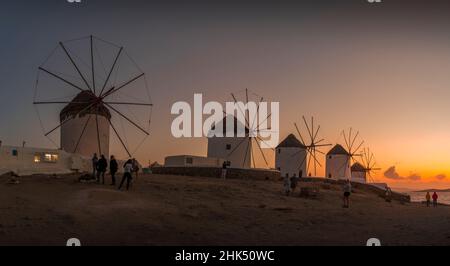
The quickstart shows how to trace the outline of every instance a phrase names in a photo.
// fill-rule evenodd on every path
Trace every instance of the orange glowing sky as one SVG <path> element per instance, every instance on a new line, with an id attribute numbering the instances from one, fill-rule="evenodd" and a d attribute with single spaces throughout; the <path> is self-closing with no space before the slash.
<path id="1" fill-rule="evenodd" d="M 62 4 L 49 6 L 43 2 L 22 5 L 11 0 L 0 11 L 0 29 L 9 35 L 1 44 L 1 104 L 0 124 L 9 126 L 0 128 L 0 137 L 4 143 L 17 145 L 25 139 L 30 146 L 49 145 L 48 141 L 33 129 L 38 127 L 34 111 L 31 105 L 34 81 L 37 67 L 58 41 L 93 34 L 124 45 L 149 77 L 154 105 L 151 137 L 135 156 L 144 164 L 150 161 L 163 162 L 165 156 L 177 154 L 206 155 L 206 139 L 175 139 L 170 135 L 171 105 L 178 100 L 192 102 L 194 93 L 203 93 L 206 100 L 231 101 L 230 93 L 247 88 L 271 101 L 279 101 L 281 110 L 281 138 L 295 131 L 293 122 L 301 122 L 301 115 L 314 116 L 322 127 L 321 136 L 331 143 L 344 143 L 339 132 L 350 127 L 360 131 L 361 136 L 374 153 L 378 164 L 382 169 L 374 179 L 380 182 L 388 182 L 395 187 L 415 188 L 434 187 L 439 188 L 450 187 L 450 104 L 450 34 L 449 5 L 438 1 L 411 1 L 407 4 L 386 2 L 376 8 L 361 1 L 349 1 L 344 4 L 336 1 L 303 1 L 280 4 L 261 2 L 258 6 L 248 3 L 194 1 L 192 5 L 183 5 L 176 1 L 168 3 L 120 1 L 91 1 L 81 8 L 71 9 Z M 383 172 L 394 165 L 400 179 L 394 180 L 383 177 Z M 120 153 L 118 145 L 114 145 L 113 151 Z M 420 176 L 420 180 L 411 180 L 410 176 Z M 265 166 L 258 157 L 259 166 Z M 268 156 L 273 164 L 273 155 Z"/>

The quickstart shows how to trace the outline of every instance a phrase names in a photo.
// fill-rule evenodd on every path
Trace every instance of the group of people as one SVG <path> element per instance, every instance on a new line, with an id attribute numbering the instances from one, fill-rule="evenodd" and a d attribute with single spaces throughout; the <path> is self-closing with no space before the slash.
<path id="1" fill-rule="evenodd" d="M 108 162 L 104 155 L 101 155 L 99 159 L 96 153 L 92 157 L 93 177 L 96 179 L 97 183 L 105 184 L 105 175 L 107 171 L 108 167 Z M 126 180 L 126 189 L 129 190 L 131 184 L 133 179 L 133 172 L 137 176 L 139 170 L 139 166 L 135 158 L 127 160 L 123 166 L 124 173 L 118 189 L 121 190 Z M 119 169 L 119 165 L 114 156 L 111 156 L 109 163 L 109 172 L 111 176 L 111 181 L 112 181 L 110 185 L 115 186 L 116 184 L 116 175 Z"/>
<path id="2" fill-rule="evenodd" d="M 427 207 L 430 207 L 431 203 L 431 198 L 433 201 L 433 207 L 437 207 L 438 203 L 438 196 L 436 192 L 435 191 L 431 197 L 430 192 L 427 192 L 426 195 L 426 203 Z"/>

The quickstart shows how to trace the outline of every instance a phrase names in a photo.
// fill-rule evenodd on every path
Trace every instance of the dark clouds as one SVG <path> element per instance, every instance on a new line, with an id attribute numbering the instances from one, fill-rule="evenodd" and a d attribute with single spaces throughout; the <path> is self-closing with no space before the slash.
<path id="1" fill-rule="evenodd" d="M 384 176 L 389 179 L 396 180 L 408 180 L 417 181 L 421 180 L 421 176 L 416 174 L 412 174 L 408 176 L 402 176 L 396 171 L 396 167 L 395 166 L 391 166 L 384 172 Z"/>
<path id="2" fill-rule="evenodd" d="M 384 172 L 384 176 L 389 179 L 394 180 L 404 180 L 419 181 L 423 178 L 420 175 L 416 174 L 412 174 L 408 176 L 402 176 L 396 171 L 396 167 L 395 166 L 391 166 Z M 435 176 L 432 178 L 439 180 L 443 180 L 447 178 L 448 177 L 444 174 L 440 174 Z"/>

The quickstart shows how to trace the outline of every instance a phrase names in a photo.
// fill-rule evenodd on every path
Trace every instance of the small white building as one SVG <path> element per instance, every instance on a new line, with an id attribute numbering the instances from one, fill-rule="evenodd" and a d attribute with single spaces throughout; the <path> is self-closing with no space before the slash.
<path id="1" fill-rule="evenodd" d="M 289 177 L 302 177 L 307 175 L 306 171 L 307 157 L 307 151 L 305 146 L 292 134 L 290 134 L 276 147 L 275 152 L 275 166 L 277 170 L 279 170 L 282 177 L 288 176 Z"/>
<path id="2" fill-rule="evenodd" d="M 187 155 L 180 155 L 176 156 L 169 156 L 165 158 L 165 161 L 164 166 L 167 167 L 214 167 L 219 168 L 223 166 L 224 160 L 224 159 L 208 157 L 195 156 Z"/>
<path id="3" fill-rule="evenodd" d="M 354 182 L 363 183 L 367 183 L 367 172 L 363 165 L 359 164 L 361 163 L 355 162 L 351 167 L 351 181 Z"/>
<path id="4" fill-rule="evenodd" d="M 351 168 L 350 170 L 351 155 L 341 145 L 337 144 L 327 153 L 326 158 L 326 177 L 332 179 L 351 180 Z"/>
<path id="5" fill-rule="evenodd" d="M 20 176 L 26 176 L 38 174 L 49 174 L 47 175 L 57 174 L 61 175 L 75 173 L 92 173 L 92 158 L 76 154 L 68 153 L 62 150 L 41 148 L 6 146 L 0 146 L 0 175 L 10 172 L 13 172 Z M 121 160 L 117 160 L 119 167 L 118 172 L 122 174 L 125 161 Z"/>
<path id="6" fill-rule="evenodd" d="M 208 138 L 208 146 L 207 157 L 224 159 L 228 163 L 229 167 L 234 168 L 251 168 L 251 164 L 252 160 L 251 156 L 252 146 L 252 140 L 249 136 L 249 131 L 247 127 L 246 127 L 234 117 L 234 130 L 228 135 L 232 135 L 234 137 L 227 137 L 227 124 L 226 126 L 227 116 L 222 120 L 223 130 L 223 137 L 212 137 Z M 237 131 L 238 125 L 245 128 L 245 137 L 238 137 Z"/>
<path id="7" fill-rule="evenodd" d="M 9 172 L 13 172 L 21 176 L 24 176 L 36 174 L 67 174 L 75 172 L 88 172 L 92 171 L 92 166 L 91 159 L 79 155 L 71 154 L 61 150 L 38 148 L 4 146 L 0 146 L 0 175 Z"/>

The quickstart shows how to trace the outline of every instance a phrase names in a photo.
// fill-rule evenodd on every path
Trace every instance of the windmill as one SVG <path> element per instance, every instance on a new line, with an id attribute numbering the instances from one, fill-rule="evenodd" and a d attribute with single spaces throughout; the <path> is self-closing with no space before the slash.
<path id="1" fill-rule="evenodd" d="M 359 136 L 359 131 L 357 131 L 355 135 L 351 134 L 354 133 L 352 128 L 350 128 L 347 135 L 345 130 L 342 131 L 342 135 L 344 139 L 347 153 L 347 158 L 345 162 L 338 171 L 345 167 L 345 171 L 347 172 L 351 168 L 349 166 L 357 161 L 356 157 L 360 157 L 363 155 L 359 153 L 358 153 L 364 143 L 364 141 L 359 142 L 358 138 Z M 351 173 L 347 173 L 350 174 L 351 177 Z"/>
<path id="2" fill-rule="evenodd" d="M 369 148 L 363 148 L 361 162 L 364 168 L 365 172 L 368 176 L 369 180 L 373 183 L 374 183 L 373 175 L 377 173 L 377 171 L 379 171 L 382 169 L 377 167 L 376 162 L 374 155 L 370 150 Z"/>
<path id="3" fill-rule="evenodd" d="M 300 138 L 300 142 L 305 146 L 306 150 L 309 155 L 305 156 L 300 164 L 299 169 L 303 167 L 303 164 L 307 161 L 306 169 L 309 176 L 311 175 L 310 170 L 311 164 L 311 160 L 313 160 L 313 164 L 314 176 L 317 176 L 317 165 L 322 166 L 321 162 L 317 158 L 317 153 L 324 155 L 326 154 L 320 150 L 320 148 L 333 145 L 324 143 L 325 139 L 320 139 L 318 135 L 321 127 L 319 124 L 315 129 L 314 121 L 314 117 L 312 115 L 310 121 L 309 125 L 305 116 L 302 116 L 303 121 L 307 131 L 309 139 L 302 136 L 300 129 L 297 123 L 293 123 Z M 298 152 L 292 155 L 295 156 L 300 152 Z"/>
<path id="4" fill-rule="evenodd" d="M 266 156 L 263 150 L 261 143 L 265 143 L 265 140 L 258 134 L 261 132 L 268 132 L 271 130 L 270 126 L 267 126 L 268 122 L 272 115 L 269 111 L 266 117 L 260 117 L 259 113 L 261 105 L 265 98 L 246 89 L 241 93 L 244 93 L 244 100 L 239 102 L 238 98 L 239 93 L 231 93 L 231 96 L 235 104 L 241 102 L 246 106 L 247 106 L 250 101 L 255 102 L 257 107 L 254 117 L 250 117 L 248 109 L 244 110 L 239 107 L 238 111 L 244 118 L 244 122 L 246 133 L 246 138 L 242 139 L 228 154 L 227 157 L 233 156 L 236 152 L 243 144 L 246 145 L 245 152 L 242 163 L 243 168 L 249 162 L 251 167 L 256 168 L 256 164 L 254 147 L 257 147 L 262 158 L 266 166 L 269 167 L 269 164 Z M 271 150 L 275 150 L 272 147 Z"/>
<path id="5" fill-rule="evenodd" d="M 123 156 L 132 157 L 148 136 L 151 119 L 152 102 L 145 74 L 139 67 L 122 46 L 117 45 L 94 36 L 89 36 L 59 43 L 43 64 L 39 66 L 35 89 L 34 103 L 44 135 L 53 143 L 69 153 L 76 153 L 86 156 L 91 156 L 94 152 L 108 156 L 110 143 L 115 141 L 122 150 Z M 116 139 L 110 139 L 110 128 L 114 133 Z M 58 138 L 58 130 L 60 145 L 54 138 Z"/>

